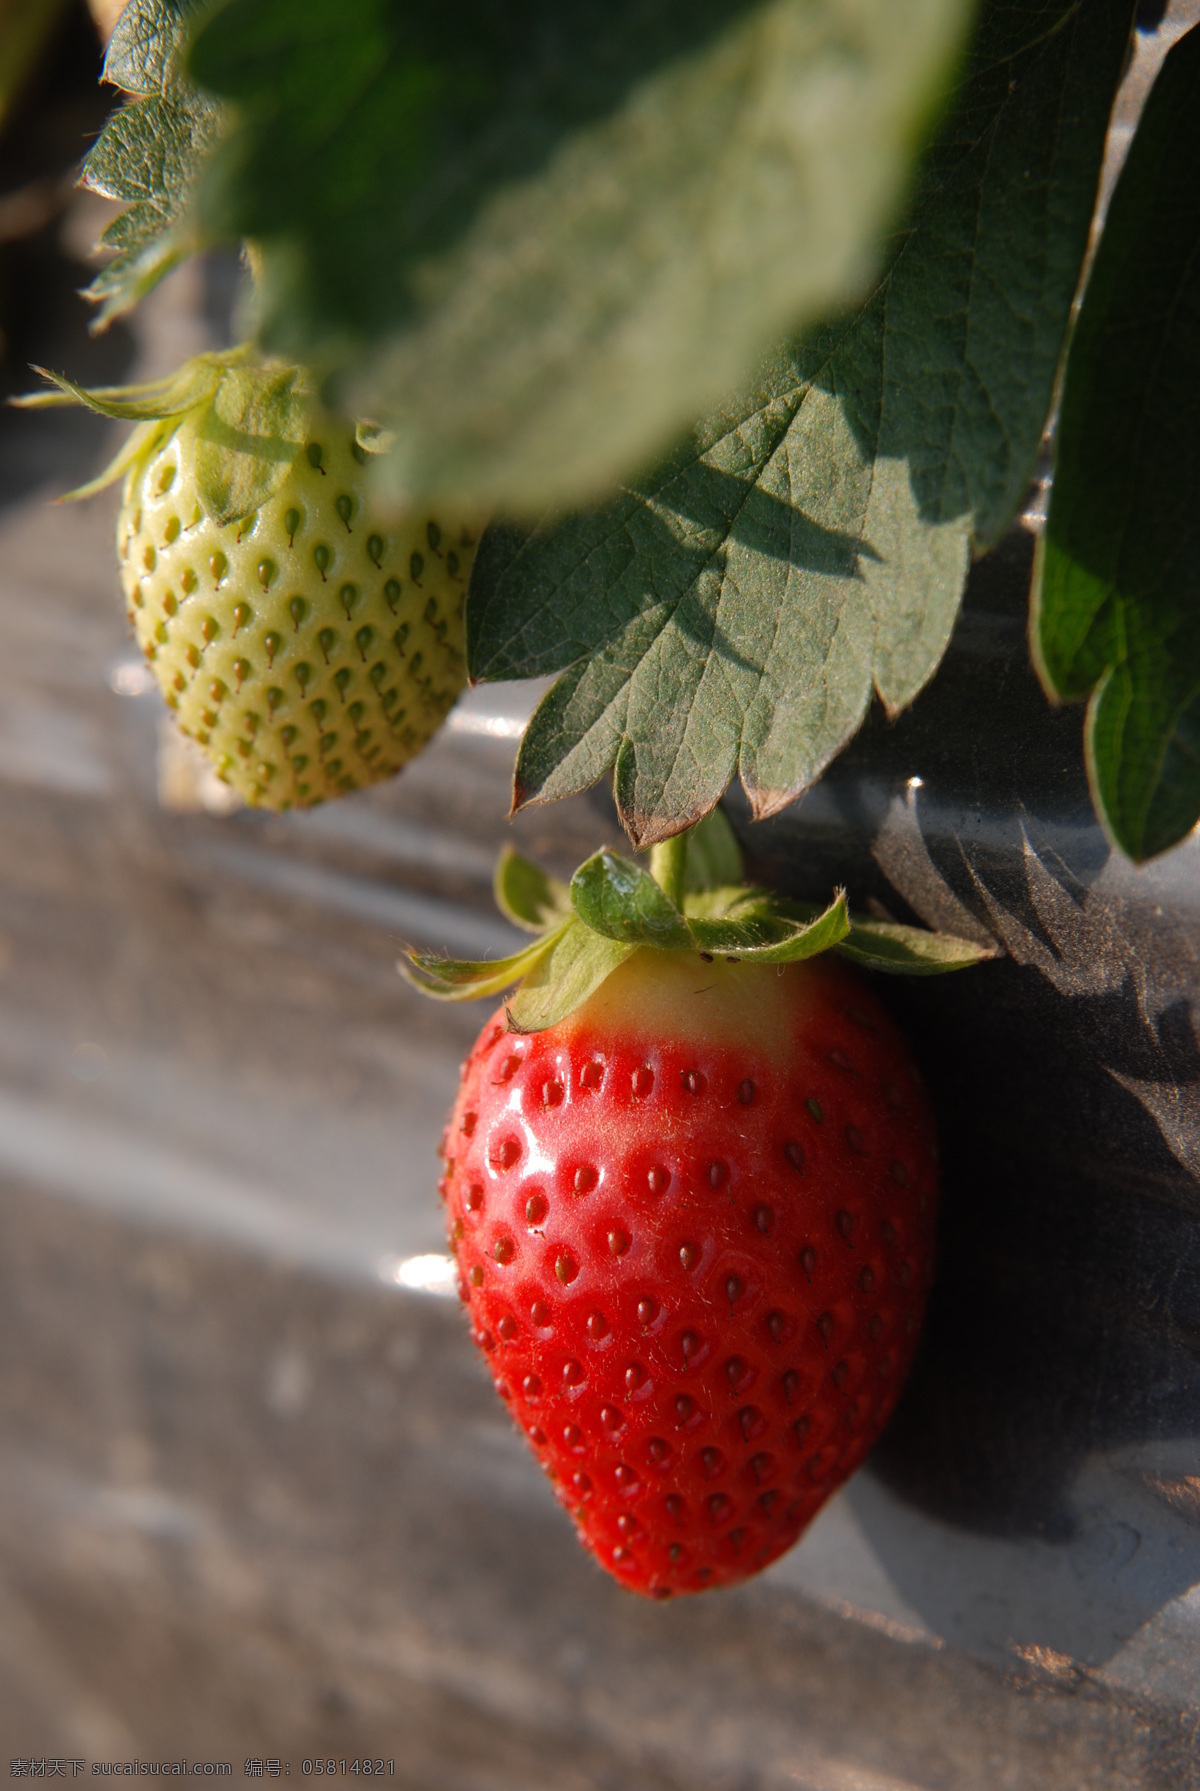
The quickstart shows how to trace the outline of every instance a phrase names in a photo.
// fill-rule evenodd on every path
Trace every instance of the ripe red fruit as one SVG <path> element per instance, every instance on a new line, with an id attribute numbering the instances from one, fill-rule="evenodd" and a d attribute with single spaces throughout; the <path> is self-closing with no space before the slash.
<path id="1" fill-rule="evenodd" d="M 444 1199 L 464 1297 L 495 1382 L 591 1551 L 626 1587 L 658 1598 L 739 1581 L 785 1551 L 870 1448 L 892 1410 L 911 1361 L 931 1273 L 937 1178 L 933 1118 L 908 1046 L 862 977 L 828 955 L 778 966 L 704 961 L 696 954 L 639 949 L 563 1021 L 528 1037 L 508 1032 L 503 1011 L 488 1022 L 470 1056 L 445 1138 Z"/>

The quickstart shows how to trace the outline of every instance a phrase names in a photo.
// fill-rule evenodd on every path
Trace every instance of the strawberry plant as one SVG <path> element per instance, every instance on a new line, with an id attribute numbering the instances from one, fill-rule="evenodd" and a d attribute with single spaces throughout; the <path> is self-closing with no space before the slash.
<path id="1" fill-rule="evenodd" d="M 608 851 L 594 855 L 565 889 L 510 852 L 498 868 L 497 899 L 537 939 L 511 960 L 471 964 L 413 955 L 407 973 L 429 995 L 459 1001 L 521 983 L 514 1001 L 486 1022 L 467 1064 L 445 1136 L 443 1193 L 463 1298 L 495 1382 L 591 1551 L 628 1588 L 659 1597 L 731 1583 L 759 1570 L 789 1546 L 866 1453 L 891 1413 L 912 1359 L 932 1267 L 938 1165 L 932 1116 L 910 1050 L 854 963 L 892 972 L 933 973 L 976 962 L 984 953 L 970 943 L 849 916 L 842 893 L 820 914 L 740 883 L 740 852 L 719 809 L 697 831 L 690 876 L 687 833 L 657 849 L 650 873 Z"/>
<path id="2" fill-rule="evenodd" d="M 928 1278 L 936 1186 L 933 1130 L 914 1065 L 860 969 L 923 971 L 974 962 L 975 947 L 745 889 L 717 804 L 736 778 L 760 819 L 809 791 L 876 703 L 895 717 L 929 684 L 955 628 L 969 564 L 1010 530 L 1044 450 L 1057 458 L 1032 588 L 1032 654 L 1050 700 L 1088 700 L 1084 748 L 1097 812 L 1111 840 L 1136 860 L 1168 849 L 1200 819 L 1195 422 L 1200 396 L 1199 29 L 1179 36 L 1155 82 L 1105 220 L 1096 211 L 1112 108 L 1137 28 L 1133 0 L 645 0 L 438 9 L 398 0 L 128 0 L 105 69 L 125 97 L 85 162 L 84 180 L 125 207 L 103 233 L 110 258 L 89 289 L 103 328 L 194 251 L 241 243 L 251 277 L 244 345 L 192 363 L 155 387 L 85 392 L 60 371 L 36 402 L 81 402 L 136 426 L 109 473 L 127 477 L 118 545 L 132 624 L 180 718 L 252 803 L 307 803 L 391 773 L 428 739 L 463 680 L 551 678 L 516 757 L 514 805 L 572 795 L 609 776 L 623 824 L 654 870 L 600 853 L 564 888 L 510 856 L 497 883 L 502 908 L 537 937 L 512 958 L 486 965 L 415 956 L 412 979 L 446 1000 L 517 994 L 480 1034 L 446 1138 L 445 1198 L 465 1296 L 499 1383 L 590 1546 L 630 1586 L 665 1594 L 742 1577 L 783 1549 L 879 1433 L 910 1358 Z"/>
<path id="3" fill-rule="evenodd" d="M 1097 809 L 1113 840 L 1137 859 L 1167 848 L 1200 816 L 1200 762 L 1191 745 L 1200 663 L 1191 625 L 1197 558 L 1190 545 L 1197 379 L 1194 352 L 1196 37 L 1170 52 L 1118 188 L 1073 346 L 1070 325 L 1093 223 L 1108 119 L 1135 25 L 1132 0 L 715 0 L 503 11 L 474 3 L 450 16 L 400 0 L 128 1 L 108 51 L 107 76 L 128 95 L 86 160 L 85 180 L 127 206 L 104 233 L 112 257 L 90 288 L 103 325 L 194 249 L 225 237 L 253 245 L 255 355 L 309 368 L 320 400 L 347 418 L 369 417 L 389 447 L 370 467 L 373 497 L 391 510 L 495 518 L 476 565 L 466 617 L 469 673 L 477 679 L 558 675 L 521 746 L 517 802 L 566 795 L 611 772 L 624 824 L 644 844 L 694 823 L 739 776 L 757 815 L 769 815 L 810 788 L 877 700 L 893 715 L 915 700 L 945 653 L 971 558 L 996 541 L 1021 507 L 1062 375 L 1060 472 L 1035 582 L 1034 648 L 1045 687 L 1057 699 L 1091 695 L 1085 748 Z M 1158 308 L 1166 335 L 1133 327 Z"/>

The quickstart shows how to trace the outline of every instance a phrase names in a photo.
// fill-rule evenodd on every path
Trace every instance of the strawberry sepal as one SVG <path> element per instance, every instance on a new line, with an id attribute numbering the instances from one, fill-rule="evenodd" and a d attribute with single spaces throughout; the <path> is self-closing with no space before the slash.
<path id="1" fill-rule="evenodd" d="M 687 836 L 654 849 L 651 872 L 605 847 L 578 868 L 568 887 L 508 847 L 502 852 L 493 882 L 498 907 L 514 925 L 539 935 L 523 950 L 500 960 L 460 961 L 410 951 L 397 967 L 413 986 L 438 999 L 457 1001 L 493 996 L 516 984 L 519 990 L 505 1012 L 513 1033 L 536 1033 L 555 1025 L 579 1008 L 621 963 L 639 949 L 759 965 L 784 965 L 834 951 L 867 968 L 894 974 L 929 975 L 970 967 L 995 954 L 988 945 L 903 925 L 851 916 L 843 889 L 824 909 L 741 883 L 742 855 L 728 822 L 716 809 Z"/>
<path id="2" fill-rule="evenodd" d="M 890 974 L 913 975 L 934 975 L 971 967 L 995 957 L 997 948 L 956 936 L 929 932 L 924 929 L 870 920 L 857 920 L 852 923 L 849 935 L 838 947 L 839 953 L 864 968 Z"/>
<path id="3" fill-rule="evenodd" d="M 578 918 L 595 934 L 633 946 L 648 946 L 661 949 L 689 949 L 693 944 L 684 916 L 665 890 L 639 866 L 606 848 L 591 856 L 574 874 L 570 888 L 571 903 Z"/>
<path id="4" fill-rule="evenodd" d="M 538 958 L 531 972 L 524 979 L 507 1012 L 510 1031 L 521 1033 L 537 1033 L 555 1025 L 584 1004 L 591 994 L 636 950 L 636 946 L 602 937 L 576 919 L 555 935 L 549 952 Z"/>
<path id="5" fill-rule="evenodd" d="M 788 916 L 781 901 L 754 891 L 753 900 L 726 916 L 688 919 L 689 932 L 697 949 L 714 956 L 721 955 L 752 963 L 775 964 L 800 961 L 840 945 L 851 929 L 844 891 L 838 891 L 828 908 L 803 921 Z"/>
<path id="6" fill-rule="evenodd" d="M 521 951 L 499 960 L 465 961 L 412 952 L 398 962 L 398 969 L 412 985 L 433 998 L 448 1001 L 461 1001 L 498 995 L 534 972 L 542 958 L 551 953 L 559 937 L 576 923 L 569 921 L 545 933 Z"/>
<path id="7" fill-rule="evenodd" d="M 26 409 L 76 403 L 113 420 L 132 421 L 140 426 L 100 476 L 67 495 L 73 498 L 93 495 L 163 443 L 163 425 L 191 424 L 196 438 L 194 474 L 198 499 L 208 517 L 220 527 L 253 514 L 279 490 L 308 441 L 310 415 L 317 397 L 309 371 L 291 363 L 258 360 L 249 343 L 222 353 L 196 355 L 164 380 L 90 390 L 60 374 L 37 368 L 53 389 L 17 397 L 10 402 Z"/>
<path id="8" fill-rule="evenodd" d="M 523 930 L 538 933 L 569 917 L 571 913 L 571 893 L 567 886 L 509 847 L 505 847 L 497 862 L 493 884 L 494 899 L 502 914 L 513 924 Z"/>

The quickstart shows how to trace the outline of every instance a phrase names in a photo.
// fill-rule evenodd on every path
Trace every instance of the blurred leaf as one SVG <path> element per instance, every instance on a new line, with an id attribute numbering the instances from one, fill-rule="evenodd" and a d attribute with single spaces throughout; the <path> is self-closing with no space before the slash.
<path id="1" fill-rule="evenodd" d="M 623 823 L 637 844 L 654 843 L 704 814 L 739 773 L 758 817 L 777 812 L 809 787 L 860 725 L 874 690 L 892 714 L 911 702 L 937 666 L 954 625 L 972 544 L 994 540 L 1019 504 L 1037 453 L 1089 229 L 1112 96 L 1119 78 L 1131 18 L 1130 0 L 990 0 L 953 107 L 924 161 L 910 221 L 875 292 L 863 306 L 778 353 L 753 391 L 697 429 L 669 460 L 602 509 L 522 532 L 494 528 L 482 543 L 468 608 L 469 661 L 475 679 L 530 677 L 569 668 L 541 702 L 522 741 L 514 786 L 517 804 L 576 793 L 612 768 Z"/>
<path id="2" fill-rule="evenodd" d="M 236 105 L 236 122 L 206 185 L 208 223 L 262 246 L 264 342 L 296 359 L 359 364 L 348 407 L 381 417 L 396 431 L 395 453 L 376 471 L 406 500 L 431 492 L 471 507 L 527 513 L 603 491 L 751 373 L 766 343 L 863 287 L 880 233 L 905 193 L 910 159 L 939 100 L 973 8 L 971 0 L 585 0 L 426 6 L 405 0 L 232 0 L 205 25 L 191 55 L 194 78 Z"/>
<path id="3" fill-rule="evenodd" d="M 736 835 L 721 807 L 714 807 L 689 835 L 684 889 L 689 893 L 709 890 L 728 885 L 740 885 L 743 877 L 743 855 Z"/>
<path id="4" fill-rule="evenodd" d="M 167 272 L 203 244 L 191 207 L 197 175 L 219 136 L 220 114 L 214 102 L 194 89 L 180 69 L 191 24 L 201 0 L 129 0 L 114 30 L 105 62 L 104 78 L 132 96 L 109 120 L 84 163 L 83 183 L 104 196 L 126 202 L 128 208 L 107 226 L 99 241 L 116 254 L 88 286 L 86 296 L 101 306 L 95 326 L 100 329 L 134 306 Z"/>
<path id="5" fill-rule="evenodd" d="M 1035 580 L 1033 635 L 1035 654 L 1047 691 L 1067 700 L 1091 693 L 1086 732 L 1089 773 L 1097 809 L 1113 840 L 1139 862 L 1173 845 L 1200 819 L 1200 32 L 1197 27 L 1173 47 L 1155 83 L 1112 200 L 1070 352 L 1058 432 L 1053 493 Z"/>

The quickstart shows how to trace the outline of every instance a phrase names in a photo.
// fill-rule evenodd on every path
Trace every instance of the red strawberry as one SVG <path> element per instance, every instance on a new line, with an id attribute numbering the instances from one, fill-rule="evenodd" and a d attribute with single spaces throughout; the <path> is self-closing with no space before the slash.
<path id="1" fill-rule="evenodd" d="M 443 1190 L 465 1298 L 494 1379 L 590 1549 L 629 1588 L 660 1597 L 741 1580 L 784 1552 L 864 1456 L 891 1412 L 911 1360 L 929 1282 L 937 1179 L 932 1116 L 908 1047 L 862 978 L 827 957 L 781 967 L 702 962 L 695 956 L 641 949 L 562 1023 L 527 1038 L 508 1033 L 503 1011 L 486 1025 L 468 1063 L 446 1136 Z"/>
<path id="2" fill-rule="evenodd" d="M 740 850 L 718 810 L 695 831 L 690 871 L 686 837 L 656 848 L 650 874 L 604 851 L 578 869 L 569 890 L 510 853 L 500 863 L 496 897 L 510 918 L 540 936 L 526 950 L 498 963 L 469 964 L 413 954 L 405 971 L 425 992 L 450 1000 L 496 993 L 521 979 L 518 996 L 486 1025 L 467 1063 L 445 1138 L 442 1190 L 464 1298 L 495 1381 L 591 1551 L 627 1587 L 659 1598 L 741 1580 L 783 1553 L 867 1452 L 892 1410 L 911 1362 L 932 1269 L 937 1177 L 933 1118 L 909 1049 L 864 979 L 830 952 L 887 970 L 920 973 L 964 967 L 987 954 L 971 943 L 850 916 L 841 893 L 823 914 L 740 884 Z"/>

